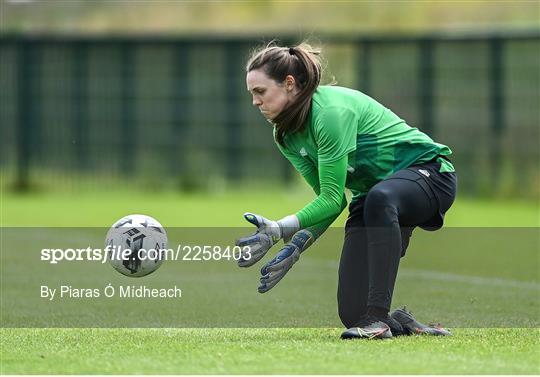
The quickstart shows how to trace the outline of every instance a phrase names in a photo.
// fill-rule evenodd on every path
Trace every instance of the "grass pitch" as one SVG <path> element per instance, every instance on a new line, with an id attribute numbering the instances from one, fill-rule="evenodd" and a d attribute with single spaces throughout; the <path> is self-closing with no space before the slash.
<path id="1" fill-rule="evenodd" d="M 453 338 L 402 337 L 384 341 L 339 341 L 340 329 L 38 329 L 2 329 L 3 354 L 2 373 L 60 374 L 326 374 L 540 374 L 538 358 L 538 340 L 540 333 L 539 329 L 458 329 Z"/>
<path id="2" fill-rule="evenodd" d="M 245 273 L 244 302 L 231 302 L 222 308 L 223 315 L 232 313 L 247 319 L 256 318 L 272 307 L 324 319 L 336 326 L 329 327 L 295 328 L 293 320 L 277 312 L 269 315 L 292 328 L 144 328 L 135 329 L 121 328 L 1 328 L 1 374 L 357 374 L 540 374 L 539 303 L 538 250 L 521 250 L 523 245 L 512 243 L 505 244 L 504 229 L 488 228 L 506 226 L 539 228 L 538 208 L 528 203 L 496 203 L 459 200 L 447 217 L 447 227 L 487 227 L 479 240 L 464 236 L 461 243 L 430 250 L 430 239 L 445 239 L 442 232 L 413 238 L 409 254 L 402 262 L 394 304 L 408 304 L 421 321 L 438 320 L 455 328 L 452 338 L 404 337 L 383 341 L 340 341 L 341 330 L 335 309 L 335 293 L 338 253 L 314 252 L 302 259 L 276 288 L 265 296 L 256 293 L 257 269 Z M 303 192 L 245 193 L 208 196 L 196 195 L 184 197 L 173 194 L 154 195 L 114 193 L 77 196 L 61 195 L 2 196 L 2 226 L 107 226 L 127 213 L 146 213 L 159 219 L 165 226 L 244 226 L 241 214 L 245 211 L 259 212 L 269 217 L 282 216 L 302 206 L 308 198 Z M 163 266 L 151 279 L 173 280 L 176 276 L 172 266 Z M 30 277 L 29 266 L 20 265 L 13 275 Z M 69 312 L 58 312 L 57 321 L 68 323 L 71 319 Z M 502 245 L 499 255 L 491 258 L 486 253 L 496 245 Z M 2 322 L 19 320 L 8 311 L 4 311 Z M 163 313 L 168 318 L 179 314 L 172 306 Z M 313 280 L 313 277 L 325 273 L 329 280 Z M 205 320 L 204 307 L 199 307 L 199 318 Z M 2 276 L 2 284 L 12 284 L 8 276 Z M 141 299 L 139 308 L 151 303 Z M 342 226 L 346 214 L 335 223 Z M 10 305 L 3 296 L 2 306 Z M 511 328 L 517 322 L 522 328 Z"/>

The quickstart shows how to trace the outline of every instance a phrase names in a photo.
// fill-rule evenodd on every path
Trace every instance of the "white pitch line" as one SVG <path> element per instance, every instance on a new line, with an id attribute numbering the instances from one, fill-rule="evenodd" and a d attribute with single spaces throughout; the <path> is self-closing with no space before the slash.
<path id="1" fill-rule="evenodd" d="M 412 277 L 449 282 L 454 282 L 486 286 L 499 287 L 508 287 L 521 289 L 540 290 L 540 284 L 535 282 L 530 282 L 499 278 L 489 277 L 482 277 L 465 275 L 461 275 L 444 272 L 429 270 L 405 268 L 399 270 L 399 276 L 406 277 Z"/>
<path id="2" fill-rule="evenodd" d="M 522 281 L 493 277 L 484 277 L 454 274 L 446 272 L 432 270 L 408 268 L 400 268 L 398 272 L 398 277 L 415 278 L 419 278 L 427 280 L 432 280 L 446 282 L 451 282 L 468 284 L 485 286 L 535 290 L 540 290 L 540 283 L 528 281 Z M 316 264 L 319 268 L 323 264 L 325 268 L 337 271 L 339 265 L 339 261 L 335 260 L 323 262 L 305 258 L 304 262 L 305 264 L 310 263 Z"/>

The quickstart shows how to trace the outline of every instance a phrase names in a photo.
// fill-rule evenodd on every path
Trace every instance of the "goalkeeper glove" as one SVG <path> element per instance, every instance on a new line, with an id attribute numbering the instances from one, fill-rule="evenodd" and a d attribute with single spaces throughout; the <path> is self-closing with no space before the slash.
<path id="1" fill-rule="evenodd" d="M 296 216 L 288 216 L 283 219 L 278 221 L 274 221 L 267 219 L 262 216 L 251 213 L 245 213 L 244 218 L 249 222 L 257 227 L 257 231 L 253 235 L 241 238 L 235 244 L 243 248 L 247 247 L 249 250 L 241 255 L 237 263 L 241 267 L 248 267 L 256 263 L 266 254 L 268 250 L 282 238 L 287 239 L 299 226 Z"/>
<path id="2" fill-rule="evenodd" d="M 272 260 L 267 263 L 261 270 L 261 274 L 262 276 L 260 280 L 261 285 L 257 288 L 260 293 L 264 293 L 273 288 L 286 274 L 298 260 L 301 253 L 309 247 L 314 241 L 314 235 L 309 231 L 305 229 L 299 231 L 294 234 L 290 242 L 283 247 Z"/>

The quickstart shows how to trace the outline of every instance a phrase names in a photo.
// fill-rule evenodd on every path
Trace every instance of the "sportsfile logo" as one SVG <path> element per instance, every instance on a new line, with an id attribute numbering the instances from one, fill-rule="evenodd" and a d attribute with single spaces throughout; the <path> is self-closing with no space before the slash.
<path id="1" fill-rule="evenodd" d="M 60 262 L 67 262 L 88 261 L 105 263 L 108 261 L 129 261 L 135 258 L 139 260 L 160 261 L 166 260 L 181 261 L 228 261 L 233 260 L 237 261 L 241 258 L 245 260 L 251 259 L 251 248 L 248 246 L 240 246 L 198 245 L 178 245 L 177 249 L 161 248 L 154 248 L 146 249 L 142 248 L 134 249 L 124 248 L 117 246 L 107 245 L 104 249 L 88 247 L 84 248 L 68 248 L 64 249 L 56 248 L 42 248 L 40 254 L 40 260 L 52 264 L 57 264 Z"/>

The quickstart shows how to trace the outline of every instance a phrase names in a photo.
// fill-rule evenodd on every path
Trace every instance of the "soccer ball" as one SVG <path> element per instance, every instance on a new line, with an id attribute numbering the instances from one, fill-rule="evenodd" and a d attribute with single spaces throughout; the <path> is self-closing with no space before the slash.
<path id="1" fill-rule="evenodd" d="M 160 223 L 152 217 L 138 214 L 126 216 L 115 222 L 107 233 L 105 245 L 109 261 L 113 268 L 124 275 L 132 277 L 140 277 L 148 275 L 158 269 L 162 264 L 164 255 L 163 254 L 168 242 L 166 232 Z"/>

